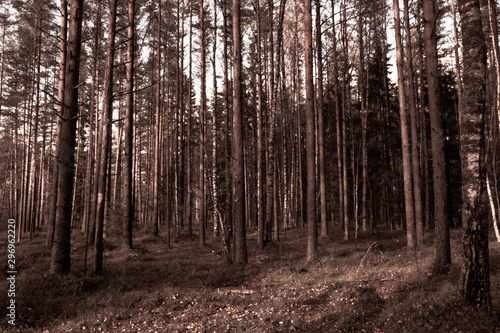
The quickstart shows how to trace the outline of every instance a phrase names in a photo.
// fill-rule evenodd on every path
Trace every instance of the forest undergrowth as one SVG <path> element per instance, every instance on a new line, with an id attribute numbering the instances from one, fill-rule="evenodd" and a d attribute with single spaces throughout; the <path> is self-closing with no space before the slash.
<path id="1" fill-rule="evenodd" d="M 281 234 L 280 242 L 268 244 L 263 251 L 257 249 L 255 229 L 248 232 L 249 265 L 242 267 L 227 266 L 219 238 L 208 237 L 206 248 L 200 249 L 196 238 L 182 234 L 168 249 L 165 236 L 154 237 L 144 231 L 138 231 L 134 239 L 135 249 L 127 251 L 120 250 L 118 238 L 111 236 L 105 240 L 104 275 L 96 278 L 84 273 L 85 244 L 76 237 L 72 245 L 72 273 L 61 278 L 48 273 L 50 252 L 45 246 L 45 232 L 37 233 L 32 241 L 25 240 L 17 245 L 16 260 L 18 271 L 16 285 L 17 318 L 15 327 L 8 324 L 5 313 L 0 324 L 0 331 L 9 332 L 297 332 L 500 332 L 500 244 L 490 241 L 492 314 L 465 305 L 460 296 L 461 230 L 451 230 L 453 263 L 447 273 L 433 272 L 433 236 L 429 233 L 419 253 L 408 252 L 405 246 L 405 233 L 401 231 L 380 231 L 375 235 L 361 234 L 358 240 L 320 240 L 320 259 L 312 263 L 305 262 L 306 233 L 301 229 L 287 230 Z M 6 267 L 0 285 L 0 307 L 6 311 L 7 302 Z M 6 263 L 6 249 L 1 247 L 1 260 Z"/>

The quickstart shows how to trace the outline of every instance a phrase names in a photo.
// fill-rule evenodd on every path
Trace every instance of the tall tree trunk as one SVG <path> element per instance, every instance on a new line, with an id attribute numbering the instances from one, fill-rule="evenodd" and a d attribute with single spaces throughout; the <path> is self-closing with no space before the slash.
<path id="1" fill-rule="evenodd" d="M 320 235 L 323 238 L 327 238 L 328 234 L 327 216 L 326 209 L 326 189 L 324 140 L 324 127 L 323 112 L 324 108 L 323 95 L 323 69 L 321 31 L 321 5 L 320 0 L 316 0 L 316 31 L 317 59 L 318 81 L 317 85 L 318 125 L 318 162 L 319 166 L 318 170 L 319 174 L 320 213 L 321 230 Z"/>
<path id="2" fill-rule="evenodd" d="M 242 76 L 241 69 L 242 65 L 240 21 L 240 0 L 233 0 L 232 6 L 233 12 L 233 108 L 233 147 L 232 151 L 233 167 L 233 206 L 234 240 L 235 246 L 234 251 L 235 257 L 234 264 L 247 264 L 247 258 L 245 216 L 244 162 L 243 145 L 243 128 L 242 105 Z"/>
<path id="3" fill-rule="evenodd" d="M 343 191 L 342 189 L 343 197 L 343 211 L 344 239 L 349 240 L 349 208 L 348 189 L 347 166 L 347 132 L 346 128 L 347 124 L 346 115 L 347 93 L 347 87 L 349 83 L 347 78 L 349 67 L 348 59 L 349 57 L 348 53 L 347 32 L 347 25 L 346 4 L 343 0 L 342 5 L 341 20 L 343 25 L 341 26 L 343 54 L 344 60 L 342 75 L 342 103 L 341 107 L 342 111 L 341 117 L 342 129 L 341 131 L 342 135 L 342 155 L 341 159 L 342 163 L 342 179 Z"/>
<path id="4" fill-rule="evenodd" d="M 335 110 L 336 134 L 337 157 L 338 185 L 338 193 L 339 204 L 338 208 L 339 212 L 339 221 L 342 225 L 344 221 L 344 213 L 343 206 L 344 208 L 343 177 L 342 149 L 341 117 L 340 114 L 341 105 L 340 100 L 339 79 L 339 68 L 337 50 L 336 28 L 335 17 L 334 13 L 332 15 L 332 42 L 334 46 L 332 54 L 334 65 L 333 63 L 334 89 Z M 332 11 L 334 12 L 334 0 L 332 0 L 331 3 Z"/>
<path id="5" fill-rule="evenodd" d="M 213 132 L 212 137 L 212 174 L 211 178 L 212 184 L 212 192 L 213 212 L 213 216 L 214 236 L 218 236 L 219 228 L 218 230 L 220 224 L 218 218 L 218 198 L 217 175 L 217 115 L 216 117 L 217 109 L 217 73 L 216 68 L 217 34 L 217 0 L 214 0 L 214 13 L 213 58 L 212 66 L 213 68 L 213 101 L 212 124 L 212 128 Z"/>
<path id="6" fill-rule="evenodd" d="M 490 292 L 489 263 L 488 234 L 487 201 L 485 187 L 486 168 L 485 161 L 485 120 L 486 82 L 487 78 L 486 69 L 487 50 L 482 28 L 480 5 L 478 0 L 458 0 L 461 19 L 464 67 L 463 78 L 463 100 L 461 104 L 460 119 L 461 132 L 460 139 L 460 148 L 462 175 L 462 198 L 463 248 L 464 246 L 462 277 L 462 286 L 465 298 L 469 302 L 477 306 L 483 306 L 490 311 L 492 306 Z"/>
<path id="7" fill-rule="evenodd" d="M 365 81 L 364 46 L 364 40 L 363 31 L 364 29 L 362 1 L 358 0 L 358 29 L 359 51 L 359 67 L 358 74 L 359 88 L 361 100 L 361 123 L 362 139 L 361 143 L 362 165 L 362 180 L 361 215 L 362 225 L 361 230 L 365 232 L 367 229 L 367 197 L 368 167 L 367 144 L 367 105 Z"/>
<path id="8" fill-rule="evenodd" d="M 90 231 L 91 212 L 92 200 L 92 187 L 94 176 L 95 159 L 96 141 L 98 126 L 97 112 L 98 106 L 97 99 L 99 94 L 97 90 L 98 86 L 98 78 L 99 66 L 98 55 L 100 40 L 100 10 L 101 0 L 96 0 L 97 4 L 97 12 L 96 23 L 94 29 L 94 40 L 92 60 L 92 78 L 90 102 L 89 136 L 89 145 L 87 157 L 87 170 L 86 170 L 84 214 L 83 223 L 84 230 L 86 234 L 86 243 L 87 245 Z"/>
<path id="9" fill-rule="evenodd" d="M 158 11 L 157 34 L 158 41 L 157 42 L 157 65 L 157 83 L 156 98 L 155 121 L 156 130 L 155 133 L 155 145 L 153 182 L 153 235 L 158 236 L 159 232 L 160 215 L 159 214 L 159 190 L 161 174 L 160 173 L 160 154 L 161 150 L 160 146 L 161 124 L 160 118 L 161 116 L 161 102 L 162 104 L 161 95 L 161 46 L 162 38 L 161 40 L 162 12 L 162 0 L 158 0 Z"/>
<path id="10" fill-rule="evenodd" d="M 256 14 L 255 12 L 256 24 L 256 53 L 257 75 L 257 148 L 256 146 L 257 154 L 257 202 L 258 244 L 260 249 L 264 248 L 265 223 L 263 193 L 263 150 L 262 152 L 263 144 L 263 133 L 262 129 L 263 125 L 263 108 L 262 75 L 261 42 L 260 9 L 260 0 L 255 0 Z"/>
<path id="11" fill-rule="evenodd" d="M 266 235 L 268 239 L 265 240 L 270 240 L 271 236 L 271 232 L 270 231 L 273 225 L 274 199 L 274 177 L 274 159 L 275 123 L 275 117 L 276 113 L 275 102 L 276 98 L 275 93 L 275 84 L 276 86 L 275 78 L 274 45 L 274 31 L 273 27 L 274 23 L 273 19 L 274 5 L 273 0 L 268 0 L 269 20 L 269 33 L 270 55 L 270 71 L 268 79 L 270 88 L 269 94 L 270 98 L 267 109 L 268 113 L 267 146 L 267 173 L 266 188 L 267 192 L 266 197 L 266 222 L 265 222 L 267 231 Z"/>
<path id="12" fill-rule="evenodd" d="M 444 127 L 439 102 L 438 64 L 437 51 L 436 21 L 435 0 L 423 0 L 424 26 L 427 77 L 428 85 L 429 108 L 431 131 L 432 162 L 434 195 L 435 244 L 436 267 L 439 268 L 449 265 L 451 261 L 449 230 L 450 219 L 448 206 L 449 202 L 446 178 L 446 165 L 444 147 Z"/>
<path id="13" fill-rule="evenodd" d="M 102 129 L 102 140 L 101 153 L 97 178 L 98 184 L 97 206 L 96 213 L 96 225 L 94 249 L 94 274 L 98 275 L 102 273 L 103 255 L 103 238 L 105 201 L 108 175 L 108 158 L 110 149 L 111 133 L 111 124 L 113 96 L 113 70 L 114 66 L 116 14 L 117 0 L 111 0 L 110 5 L 110 11 L 108 31 L 107 52 L 105 70 L 103 93 Z"/>
<path id="14" fill-rule="evenodd" d="M 232 227 L 233 223 L 232 214 L 232 183 L 231 160 L 231 150 L 230 127 L 231 118 L 229 104 L 229 81 L 228 77 L 229 73 L 228 64 L 228 25 L 227 0 L 223 0 L 223 40 L 224 74 L 224 88 L 223 86 L 224 102 L 225 128 L 225 153 L 226 185 L 226 207 L 225 226 L 228 230 L 225 234 L 225 247 L 227 250 L 226 257 L 227 263 L 232 263 L 231 243 L 232 235 Z"/>
<path id="15" fill-rule="evenodd" d="M 188 99 L 187 132 L 187 152 L 186 171 L 187 185 L 186 212 L 186 216 L 188 228 L 188 232 L 191 237 L 192 233 L 192 161 L 191 157 L 192 123 L 192 96 L 191 96 L 193 84 L 192 79 L 192 27 L 193 29 L 192 18 L 193 17 L 192 8 L 193 0 L 190 0 L 190 5 L 189 9 L 190 13 L 189 26 L 189 74 L 188 82 L 189 80 L 188 91 Z"/>
<path id="16" fill-rule="evenodd" d="M 51 272 L 57 274 L 64 274 L 70 272 L 70 254 L 71 224 L 71 196 L 73 188 L 74 166 L 74 156 L 76 140 L 76 126 L 78 110 L 78 94 L 80 62 L 81 40 L 83 5 L 83 0 L 70 0 L 70 19 L 68 43 L 68 55 L 65 74 L 64 97 L 64 105 L 61 116 L 60 137 L 59 151 L 56 155 L 60 166 L 57 192 L 58 194 L 57 199 L 56 220 L 54 234 L 54 241 L 52 249 L 50 268 Z"/>
<path id="17" fill-rule="evenodd" d="M 417 22 L 419 50 L 419 93 L 420 101 L 419 105 L 421 120 L 421 143 L 422 147 L 421 149 L 424 184 L 424 198 L 422 218 L 424 226 L 428 231 L 430 228 L 430 182 L 429 180 L 430 176 L 428 159 L 427 126 L 427 119 L 425 110 L 424 99 L 425 91 L 424 72 L 425 66 L 423 54 L 424 54 L 423 43 L 424 45 L 421 24 L 421 11 L 419 7 L 417 11 Z M 418 240 L 418 234 L 417 236 L 417 242 Z"/>
<path id="18" fill-rule="evenodd" d="M 304 226 L 304 220 L 303 191 L 302 153 L 301 110 L 300 111 L 301 99 L 301 93 L 300 62 L 300 55 L 299 46 L 300 46 L 298 25 L 299 19 L 299 9 L 298 0 L 295 0 L 295 52 L 296 80 L 295 79 L 296 91 L 296 103 L 297 143 L 297 163 L 298 167 L 297 174 L 297 188 L 298 196 L 297 196 L 299 215 L 299 221 L 298 225 Z"/>
<path id="19" fill-rule="evenodd" d="M 405 91 L 404 73 L 403 52 L 401 36 L 399 5 L 398 0 L 394 0 L 394 20 L 395 26 L 396 48 L 398 80 L 398 90 L 401 131 L 403 162 L 404 195 L 405 201 L 405 208 L 407 232 L 407 247 L 413 250 L 416 246 L 415 231 L 414 202 L 412 184 L 412 170 L 410 148 L 408 125 L 408 118 L 406 110 Z"/>
<path id="20" fill-rule="evenodd" d="M 200 0 L 200 40 L 201 74 L 201 89 L 200 112 L 200 153 L 199 158 L 200 170 L 200 191 L 199 222 L 199 241 L 200 247 L 205 247 L 205 226 L 206 222 L 205 217 L 206 217 L 205 210 L 206 201 L 205 182 L 205 155 L 206 133 L 206 66 L 205 45 L 204 10 L 204 0 Z"/>
<path id="21" fill-rule="evenodd" d="M 132 180 L 133 174 L 133 140 L 134 124 L 133 120 L 134 112 L 134 73 L 135 51 L 135 0 L 128 0 L 127 54 L 126 77 L 127 82 L 126 87 L 126 105 L 125 128 L 124 172 L 123 193 L 123 225 L 122 248 L 132 248 L 133 244 L 132 235 L 132 224 L 134 219 L 133 200 L 133 184 Z"/>
<path id="22" fill-rule="evenodd" d="M 59 75 L 58 98 L 58 110 L 56 116 L 56 155 L 60 150 L 59 146 L 60 144 L 60 135 L 64 105 L 65 78 L 66 64 L 67 25 L 67 0 L 61 0 L 60 40 L 59 44 L 60 50 L 60 64 Z M 52 179 L 51 194 L 49 208 L 48 230 L 46 243 L 47 247 L 52 247 L 54 238 L 57 198 L 57 193 L 59 174 L 59 159 L 57 155 L 54 156 Z"/>
<path id="23" fill-rule="evenodd" d="M 420 172 L 417 125 L 417 113 L 415 95 L 412 48 L 411 43 L 411 37 L 408 0 L 404 0 L 405 39 L 405 47 L 407 63 L 406 69 L 407 69 L 408 94 L 410 117 L 411 147 L 412 174 L 413 180 L 414 217 L 415 224 L 410 227 L 414 237 L 413 241 L 415 246 L 422 244 L 423 238 L 423 229 L 421 191 Z"/>
<path id="24" fill-rule="evenodd" d="M 315 145 L 314 116 L 314 96 L 313 73 L 312 34 L 312 29 L 311 0 L 305 0 L 304 5 L 305 48 L 306 90 L 306 141 L 307 181 L 307 248 L 306 257 L 307 261 L 314 261 L 318 256 L 317 232 L 316 223 L 316 190 Z"/>

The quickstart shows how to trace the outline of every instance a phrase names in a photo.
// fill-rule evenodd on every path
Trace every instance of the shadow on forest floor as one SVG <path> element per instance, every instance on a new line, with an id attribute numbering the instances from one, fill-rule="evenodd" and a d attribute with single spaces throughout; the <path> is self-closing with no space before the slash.
<path id="1" fill-rule="evenodd" d="M 184 235 L 169 248 L 164 237 L 154 237 L 140 230 L 135 237 L 135 250 L 120 251 L 116 237 L 107 237 L 104 261 L 104 274 L 98 277 L 84 276 L 85 245 L 79 232 L 74 232 L 72 248 L 72 273 L 62 278 L 48 274 L 50 252 L 44 247 L 45 233 L 36 234 L 34 239 L 17 245 L 16 260 L 18 271 L 16 283 L 17 320 L 15 328 L 8 325 L 5 315 L 0 324 L 0 330 L 11 332 L 299 332 L 500 332 L 497 314 L 489 315 L 466 305 L 462 302 L 458 288 L 460 257 L 460 231 L 452 230 L 453 265 L 447 274 L 432 274 L 433 249 L 431 240 L 417 253 L 407 253 L 405 246 L 405 235 L 402 231 L 381 232 L 374 236 L 363 234 L 355 241 L 320 240 L 320 259 L 313 263 L 305 263 L 305 233 L 302 228 L 282 231 L 280 242 L 268 244 L 263 251 L 258 250 L 254 230 L 248 232 L 249 263 L 246 267 L 227 266 L 220 239 L 207 236 L 207 247 L 200 249 L 197 239 Z M 500 244 L 491 241 L 491 289 L 496 314 L 500 309 Z M 0 284 L 0 295 L 7 295 L 7 284 L 5 275 Z M 1 296 L 0 307 L 6 309 L 7 299 Z M 6 251 L 2 248 L 0 257 L 6 262 Z M 89 250 L 89 263 L 93 253 Z"/>

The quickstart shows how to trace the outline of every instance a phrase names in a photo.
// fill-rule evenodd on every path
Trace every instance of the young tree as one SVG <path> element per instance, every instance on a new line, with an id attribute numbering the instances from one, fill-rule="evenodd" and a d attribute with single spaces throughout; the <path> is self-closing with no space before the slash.
<path id="1" fill-rule="evenodd" d="M 50 271 L 56 274 L 62 274 L 70 272 L 70 253 L 71 231 L 72 197 L 74 174 L 74 161 L 76 138 L 76 126 L 78 110 L 78 95 L 80 64 L 83 0 L 70 0 L 70 12 L 67 61 L 65 73 L 64 96 L 64 100 L 61 118 L 60 135 L 58 151 L 56 154 L 58 163 L 60 167 L 58 177 L 56 215 L 54 233 L 54 244 L 52 248 Z"/>
<path id="2" fill-rule="evenodd" d="M 486 69 L 487 50 L 482 28 L 480 5 L 478 0 L 459 0 L 459 8 L 461 19 L 464 67 L 463 76 L 463 100 L 461 104 L 460 117 L 461 134 L 460 139 L 460 148 L 462 175 L 462 196 L 463 250 L 462 288 L 467 301 L 477 306 L 484 306 L 487 310 L 491 309 L 489 270 L 488 228 L 487 210 L 488 210 L 485 188 L 486 167 L 485 162 L 485 122 L 486 82 L 487 78 Z"/>

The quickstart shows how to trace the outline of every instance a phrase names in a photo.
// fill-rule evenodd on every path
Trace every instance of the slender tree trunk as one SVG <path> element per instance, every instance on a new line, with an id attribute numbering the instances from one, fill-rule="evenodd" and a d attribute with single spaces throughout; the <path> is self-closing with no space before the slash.
<path id="1" fill-rule="evenodd" d="M 323 239 L 328 237 L 328 231 L 326 207 L 326 190 L 324 144 L 324 127 L 323 112 L 324 108 L 323 97 L 323 69 L 321 31 L 321 5 L 320 0 L 316 0 L 316 31 L 317 59 L 318 81 L 317 85 L 318 125 L 318 162 L 319 166 L 318 170 L 319 174 L 320 213 L 321 230 L 320 235 Z"/>
<path id="2" fill-rule="evenodd" d="M 423 231 L 422 208 L 421 193 L 420 170 L 418 144 L 417 121 L 417 113 L 415 95 L 412 48 L 411 43 L 411 37 L 408 0 L 404 0 L 405 39 L 405 47 L 407 63 L 406 69 L 407 69 L 408 94 L 410 117 L 411 147 L 411 157 L 412 167 L 413 187 L 414 209 L 414 216 L 415 224 L 410 227 L 414 237 L 413 241 L 415 246 L 422 244 L 423 238 Z"/>
<path id="3" fill-rule="evenodd" d="M 267 174 L 266 187 L 267 191 L 266 200 L 266 227 L 267 231 L 266 234 L 270 240 L 271 235 L 270 231 L 273 225 L 274 199 L 274 171 L 274 148 L 275 126 L 275 116 L 276 112 L 275 105 L 275 84 L 276 86 L 275 78 L 274 45 L 274 31 L 273 27 L 274 23 L 273 19 L 274 5 L 273 0 L 268 0 L 269 20 L 269 33 L 270 55 L 270 71 L 268 79 L 270 88 L 270 98 L 267 111 L 268 111 L 267 148 Z"/>
<path id="4" fill-rule="evenodd" d="M 60 135 L 62 121 L 61 118 L 63 113 L 64 103 L 64 96 L 66 61 L 67 26 L 67 0 L 61 0 L 60 40 L 59 44 L 60 50 L 60 66 L 59 75 L 58 98 L 58 110 L 56 116 L 56 155 L 60 150 L 59 146 L 60 144 Z M 57 155 L 54 156 L 52 179 L 51 194 L 49 208 L 48 230 L 46 243 L 47 247 L 52 247 L 54 238 L 55 223 L 56 213 L 57 193 L 59 174 L 59 160 Z"/>
<path id="5" fill-rule="evenodd" d="M 342 117 L 341 121 L 342 125 L 342 157 L 341 159 L 342 163 L 343 207 L 342 206 L 343 211 L 344 239 L 349 240 L 349 206 L 348 189 L 347 166 L 347 132 L 346 128 L 347 124 L 346 114 L 347 94 L 347 87 L 349 83 L 349 79 L 347 77 L 349 69 L 348 56 L 347 29 L 347 25 L 346 4 L 344 0 L 342 3 L 342 12 L 341 17 L 342 25 L 341 29 L 342 35 L 342 43 L 344 60 L 342 76 L 342 103 L 341 107 L 342 111 Z"/>
<path id="6" fill-rule="evenodd" d="M 216 68 L 217 34 L 217 0 L 214 0 L 214 20 L 213 61 L 212 65 L 213 69 L 213 101 L 212 124 L 213 133 L 212 136 L 212 178 L 211 176 L 212 184 L 213 217 L 214 235 L 217 236 L 219 231 L 218 229 L 220 224 L 218 220 L 218 198 L 217 175 L 217 115 L 216 117 L 217 109 L 217 85 Z"/>
<path id="7" fill-rule="evenodd" d="M 297 113 L 296 117 L 297 129 L 297 158 L 298 172 L 297 176 L 298 182 L 298 190 L 297 188 L 298 196 L 297 196 L 299 215 L 299 221 L 298 225 L 304 226 L 304 216 L 303 195 L 304 191 L 303 188 L 303 184 L 302 159 L 302 150 L 301 111 L 300 107 L 301 103 L 301 91 L 300 62 L 300 53 L 299 49 L 300 43 L 298 35 L 299 35 L 298 27 L 299 15 L 298 0 L 295 0 L 295 41 L 296 81 L 296 105 Z M 334 24 L 333 27 L 334 30 Z"/>
<path id="8" fill-rule="evenodd" d="M 132 226 L 134 218 L 133 201 L 133 184 L 132 180 L 133 174 L 133 157 L 134 107 L 134 73 L 135 51 L 135 0 L 128 0 L 127 54 L 126 77 L 127 82 L 126 87 L 126 105 L 125 128 L 124 172 L 123 193 L 123 225 L 122 248 L 132 248 L 133 244 L 132 235 Z"/>
<path id="9" fill-rule="evenodd" d="M 68 43 L 68 54 L 65 78 L 64 93 L 64 105 L 61 116 L 60 137 L 59 151 L 56 155 L 60 166 L 57 192 L 58 194 L 57 199 L 56 220 L 54 234 L 54 241 L 52 249 L 50 272 L 57 274 L 64 274 L 70 272 L 70 254 L 71 224 L 71 196 L 73 188 L 74 164 L 74 156 L 76 133 L 76 126 L 78 110 L 78 95 L 80 60 L 83 5 L 83 0 L 70 0 L 70 19 Z"/>
<path id="10" fill-rule="evenodd" d="M 260 0 L 255 0 L 256 6 L 256 36 L 257 41 L 256 50 L 257 78 L 257 148 L 256 146 L 257 154 L 257 203 L 258 237 L 258 244 L 260 249 L 264 248 L 265 223 L 263 193 L 263 153 L 262 149 L 263 147 L 263 133 L 262 129 L 263 125 L 263 119 L 262 121 L 263 114 L 262 71 L 261 47 L 260 4 Z"/>
<path id="11" fill-rule="evenodd" d="M 102 141 L 100 161 L 99 166 L 99 170 L 96 181 L 98 181 L 97 210 L 96 208 L 96 225 L 94 249 L 94 274 L 98 275 L 102 273 L 103 255 L 103 240 L 105 200 L 108 175 L 108 159 L 110 148 L 113 94 L 113 71 L 114 65 L 116 16 L 117 0 L 111 0 L 108 31 L 107 52 L 105 70 L 103 94 L 102 131 Z"/>
<path id="12" fill-rule="evenodd" d="M 412 249 L 416 248 L 415 229 L 414 202 L 412 184 L 412 171 L 408 125 L 408 118 L 406 110 L 405 89 L 404 75 L 403 52 L 401 37 L 399 5 L 398 0 L 394 0 L 394 19 L 395 25 L 397 66 L 398 76 L 398 90 L 401 131 L 403 162 L 404 195 L 405 201 L 405 208 L 407 231 L 407 248 Z"/>
<path id="13" fill-rule="evenodd" d="M 155 135 L 155 149 L 153 182 L 153 235 L 158 236 L 159 232 L 160 215 L 159 214 L 159 190 L 161 174 L 160 173 L 160 153 L 161 151 L 160 146 L 161 124 L 160 118 L 161 114 L 161 80 L 161 46 L 162 38 L 161 40 L 162 12 L 162 0 L 158 0 L 158 11 L 157 34 L 158 41 L 157 42 L 157 82 L 156 101 L 155 124 L 156 128 Z"/>
<path id="14" fill-rule="evenodd" d="M 99 94 L 97 90 L 98 84 L 98 72 L 99 67 L 98 54 L 100 38 L 100 0 L 96 0 L 98 6 L 97 11 L 96 26 L 95 26 L 93 51 L 92 60 L 92 78 L 90 102 L 89 136 L 89 145 L 87 157 L 87 168 L 86 172 L 84 212 L 83 225 L 86 236 L 86 244 L 88 243 L 91 215 L 93 194 L 92 190 L 94 181 L 94 169 L 96 161 L 95 159 L 96 141 L 98 128 L 97 124 L 98 120 L 96 116 L 98 107 L 97 98 Z"/>
<path id="15" fill-rule="evenodd" d="M 233 222 L 232 215 L 232 184 L 231 161 L 231 150 L 230 127 L 231 118 L 229 104 L 229 82 L 228 77 L 229 73 L 228 64 L 228 25 L 227 0 L 223 0 L 223 30 L 224 76 L 224 88 L 223 86 L 224 102 L 225 128 L 225 162 L 226 176 L 226 205 L 225 224 L 228 232 L 225 233 L 225 247 L 227 250 L 226 258 L 228 263 L 232 263 L 231 243 Z"/>
<path id="16" fill-rule="evenodd" d="M 192 124 L 192 96 L 191 96 L 193 84 L 192 79 L 192 26 L 193 28 L 192 19 L 193 15 L 192 10 L 192 6 L 193 0 L 190 0 L 190 5 L 189 12 L 190 10 L 189 29 L 189 74 L 188 82 L 189 80 L 188 91 L 188 99 L 187 132 L 187 158 L 186 165 L 187 163 L 186 171 L 187 185 L 186 212 L 186 216 L 188 228 L 188 232 L 191 237 L 192 233 L 192 161 L 191 156 Z"/>
<path id="17" fill-rule="evenodd" d="M 335 47 L 333 47 L 332 57 L 334 62 L 333 66 L 334 86 L 335 114 L 336 130 L 337 161 L 338 180 L 339 218 L 341 225 L 344 221 L 344 213 L 343 206 L 344 208 L 343 179 L 342 147 L 341 118 L 340 114 L 341 112 L 339 82 L 339 68 L 337 50 L 337 46 L 335 16 L 333 12 L 332 17 L 332 42 Z M 334 0 L 331 3 L 332 10 L 334 13 Z"/>
<path id="18" fill-rule="evenodd" d="M 421 120 L 421 125 L 422 163 L 424 184 L 424 202 L 423 206 L 422 221 L 425 227 L 428 231 L 430 228 L 430 187 L 428 162 L 427 125 L 427 119 L 425 110 L 424 99 L 425 90 L 424 73 L 425 65 L 423 55 L 424 54 L 423 47 L 423 39 L 421 25 L 420 8 L 417 13 L 419 44 L 419 63 L 420 67 L 419 72 L 419 86 L 420 104 L 419 104 Z M 417 242 L 418 240 L 418 234 L 417 236 Z"/>
<path id="19" fill-rule="evenodd" d="M 449 230 L 450 219 L 448 206 L 449 204 L 446 176 L 446 165 L 444 147 L 444 127 L 439 102 L 438 64 L 437 51 L 436 21 L 435 0 L 423 0 L 424 26 L 427 77 L 428 85 L 429 111 L 430 116 L 431 132 L 432 162 L 434 193 L 435 246 L 436 267 L 441 267 L 449 265 L 451 261 Z"/>
<path id="20" fill-rule="evenodd" d="M 205 154 L 206 132 L 206 68 L 205 43 L 204 10 L 204 0 L 200 0 L 200 35 L 201 79 L 201 89 L 200 112 L 200 153 L 199 158 L 200 170 L 199 168 L 200 176 L 200 191 L 199 224 L 199 241 L 200 247 L 205 247 L 205 227 L 206 223 L 205 216 L 206 218 L 205 209 L 206 202 L 205 181 Z"/>
<path id="21" fill-rule="evenodd" d="M 362 179 L 361 216 L 362 225 L 361 229 L 364 233 L 367 229 L 367 193 L 368 171 L 367 140 L 367 106 L 365 82 L 364 41 L 363 29 L 364 31 L 363 13 L 361 0 L 358 0 L 358 29 L 359 51 L 359 69 L 358 74 L 359 88 L 361 100 L 361 121 L 362 139 L 361 143 L 362 165 Z"/>
<path id="22" fill-rule="evenodd" d="M 233 12 L 233 108 L 233 147 L 232 151 L 233 165 L 233 215 L 235 248 L 234 249 L 235 257 L 234 264 L 247 264 L 247 259 L 246 236 L 245 219 L 246 221 L 245 210 L 244 165 L 243 138 L 242 96 L 241 71 L 242 66 L 240 20 L 240 0 L 233 0 L 232 6 Z"/>
<path id="23" fill-rule="evenodd" d="M 315 160 L 315 142 L 314 119 L 314 97 L 313 74 L 312 36 L 312 29 L 311 0 L 305 0 L 304 5 L 305 51 L 306 85 L 306 146 L 307 176 L 307 250 L 306 257 L 307 261 L 317 260 L 318 254 L 317 234 L 316 221 L 316 185 L 315 181 L 316 177 Z"/>

